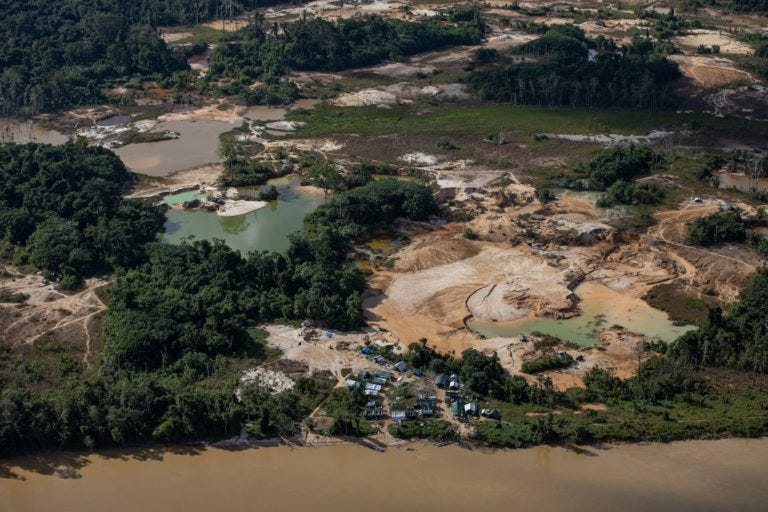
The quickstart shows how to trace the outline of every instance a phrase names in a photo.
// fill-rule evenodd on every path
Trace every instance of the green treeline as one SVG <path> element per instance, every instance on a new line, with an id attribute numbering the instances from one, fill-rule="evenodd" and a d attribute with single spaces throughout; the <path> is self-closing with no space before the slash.
<path id="1" fill-rule="evenodd" d="M 557 25 L 549 28 L 545 36 L 518 47 L 517 54 L 536 61 L 509 64 L 492 69 L 473 72 L 468 79 L 469 85 L 484 99 L 539 106 L 614 107 L 657 109 L 674 105 L 675 98 L 670 85 L 681 76 L 676 64 L 665 57 L 651 40 L 635 37 L 631 44 L 616 51 L 612 41 L 601 41 L 601 46 L 586 37 L 580 28 L 567 25 Z"/>
<path id="2" fill-rule="evenodd" d="M 2 3 L 0 22 L 0 114 L 34 114 L 102 100 L 102 88 L 107 81 L 132 75 L 149 76 L 154 75 L 163 76 L 186 68 L 186 63 L 169 50 L 153 28 L 155 24 L 174 19 L 160 13 L 168 11 L 171 4 L 194 4 L 190 2 L 172 2 L 168 0 L 9 0 Z M 200 4 L 214 4 L 209 0 Z"/>
<path id="3" fill-rule="evenodd" d="M 581 166 L 577 171 L 585 176 L 591 188 L 603 189 L 621 181 L 630 181 L 634 178 L 648 174 L 654 169 L 658 168 L 663 162 L 663 157 L 646 146 L 633 146 L 614 148 L 601 150 L 590 162 Z"/>
<path id="4" fill-rule="evenodd" d="M 280 78 L 289 70 L 307 70 L 334 71 L 377 64 L 387 59 L 398 60 L 411 55 L 452 45 L 478 43 L 484 32 L 484 26 L 480 20 L 451 23 L 435 20 L 416 22 L 388 19 L 377 16 L 328 21 L 321 18 L 305 19 L 282 25 L 282 34 L 268 34 L 263 27 L 263 18 L 257 17 L 254 23 L 238 32 L 237 40 L 218 46 L 211 59 L 209 76 L 227 78 L 231 80 L 223 89 L 227 94 L 240 94 L 246 102 L 253 104 L 289 102 L 297 97 L 298 89 Z M 256 88 L 247 87 L 256 79 L 264 84 Z"/>
<path id="5" fill-rule="evenodd" d="M 768 78 L 768 35 L 761 33 L 747 33 L 739 35 L 741 39 L 752 46 L 755 54 L 738 56 L 737 62 L 742 67 L 758 74 L 764 78 Z"/>
<path id="6" fill-rule="evenodd" d="M 82 277 L 120 267 L 130 267 L 143 261 L 145 244 L 154 240 L 162 229 L 165 219 L 163 211 L 138 200 L 122 199 L 122 191 L 131 178 L 122 161 L 112 152 L 99 147 L 68 143 L 60 146 L 32 144 L 23 145 L 9 144 L 0 147 L 0 240 L 19 263 L 28 262 L 43 270 L 61 275 L 63 288 L 78 286 Z"/>
<path id="7" fill-rule="evenodd" d="M 104 323 L 106 362 L 119 368 L 150 370 L 167 366 L 192 353 L 212 357 L 237 353 L 248 343 L 247 327 L 275 320 L 314 320 L 328 326 L 343 329 L 359 327 L 363 322 L 361 297 L 366 280 L 354 264 L 346 261 L 347 252 L 358 237 L 372 230 L 389 227 L 398 217 L 421 221 L 437 210 L 431 194 L 423 185 L 390 179 L 372 182 L 363 187 L 337 195 L 306 218 L 306 231 L 290 235 L 290 245 L 286 253 L 254 252 L 244 258 L 222 243 L 199 242 L 177 246 L 157 244 L 148 249 L 148 262 L 138 267 L 118 273 L 109 293 L 109 308 Z"/>

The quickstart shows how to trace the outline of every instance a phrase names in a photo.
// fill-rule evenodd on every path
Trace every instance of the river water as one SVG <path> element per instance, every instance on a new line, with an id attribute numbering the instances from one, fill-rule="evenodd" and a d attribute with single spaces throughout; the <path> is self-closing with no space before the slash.
<path id="1" fill-rule="evenodd" d="M 380 453 L 354 444 L 314 448 L 273 447 L 240 451 L 186 448 L 176 450 L 109 452 L 85 456 L 65 454 L 15 459 L 0 467 L 6 478 L 0 479 L 0 508 L 5 511 L 108 512 L 287 511 L 337 512 L 366 510 L 431 511 L 617 511 L 764 511 L 768 502 L 768 440 L 691 441 L 668 444 L 604 446 L 574 450 L 546 446 L 514 451 L 471 451 L 452 446 L 440 448 L 417 444 Z"/>

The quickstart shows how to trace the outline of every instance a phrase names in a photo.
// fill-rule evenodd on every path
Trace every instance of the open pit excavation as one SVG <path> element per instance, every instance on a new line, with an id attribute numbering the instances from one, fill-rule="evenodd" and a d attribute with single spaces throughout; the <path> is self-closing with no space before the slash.
<path id="1" fill-rule="evenodd" d="M 760 464 L 766 441 L 768 429 L 768 13 L 760 1 L 654 2 L 469 2 L 382 0 L 265 2 L 144 0 L 134 3 L 8 0 L 0 18 L 0 290 L 0 510 L 95 510 L 111 499 L 118 510 L 253 508 L 338 510 L 399 508 L 431 510 L 592 509 L 757 511 L 766 500 Z"/>

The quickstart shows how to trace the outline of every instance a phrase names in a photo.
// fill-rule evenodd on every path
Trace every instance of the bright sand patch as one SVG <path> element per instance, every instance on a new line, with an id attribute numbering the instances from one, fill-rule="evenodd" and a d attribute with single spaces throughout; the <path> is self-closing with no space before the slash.
<path id="1" fill-rule="evenodd" d="M 752 46 L 737 40 L 732 35 L 712 30 L 696 30 L 687 35 L 673 38 L 673 41 L 678 45 L 695 49 L 702 45 L 709 47 L 716 45 L 720 47 L 720 53 L 733 54 L 748 55 L 753 53 Z"/>
<path id="2" fill-rule="evenodd" d="M 225 203 L 217 210 L 217 214 L 224 217 L 243 215 L 267 206 L 268 202 L 264 201 L 234 200 L 225 200 Z"/>

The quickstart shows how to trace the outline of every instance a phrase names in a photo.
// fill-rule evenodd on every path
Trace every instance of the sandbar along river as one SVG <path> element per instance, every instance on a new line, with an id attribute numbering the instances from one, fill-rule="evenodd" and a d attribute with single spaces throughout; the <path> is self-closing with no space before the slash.
<path id="1" fill-rule="evenodd" d="M 623 511 L 766 511 L 768 502 L 768 439 L 750 440 L 733 439 L 716 441 L 695 441 L 661 444 L 590 447 L 579 450 L 545 446 L 524 450 L 496 451 L 470 451 L 454 446 L 440 448 L 419 444 L 378 452 L 355 445 L 303 448 L 273 447 L 239 451 L 212 448 L 110 452 L 90 455 L 54 454 L 0 461 L 0 509 L 5 511 L 108 512 L 231 511 L 433 511 Z"/>

